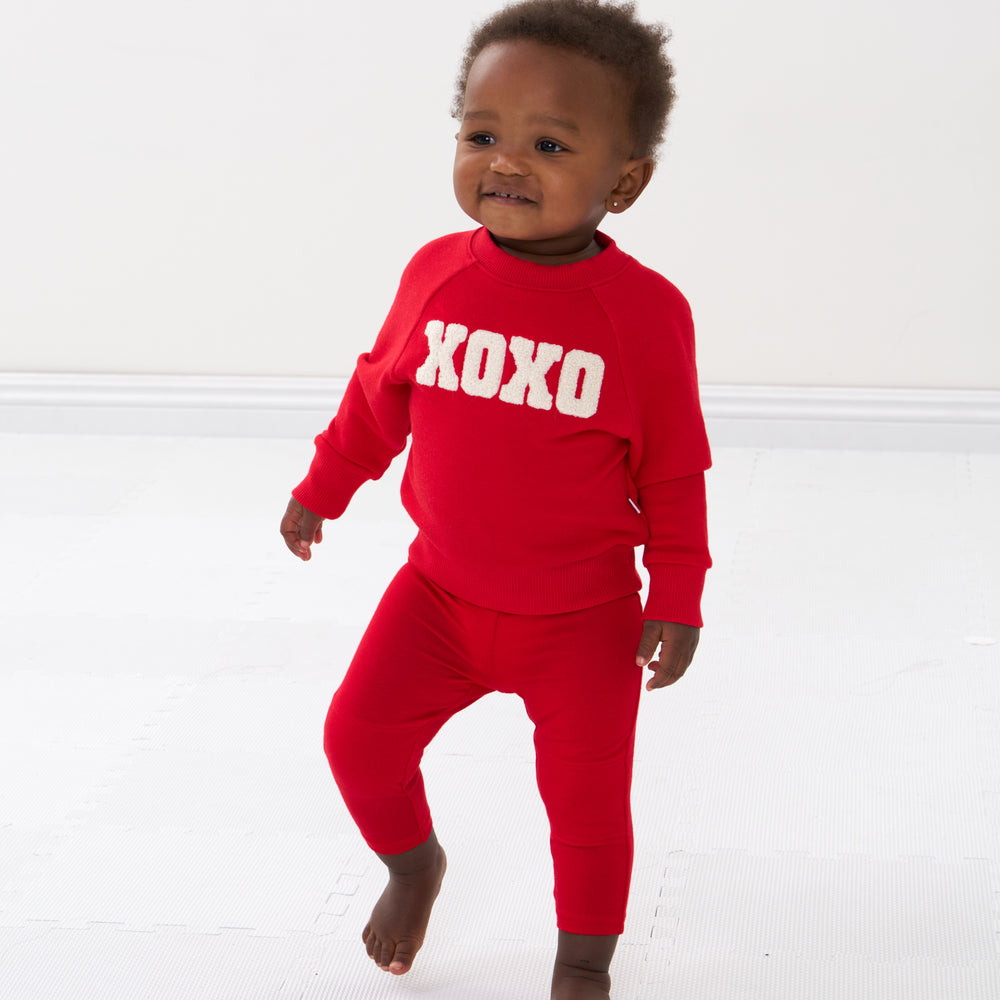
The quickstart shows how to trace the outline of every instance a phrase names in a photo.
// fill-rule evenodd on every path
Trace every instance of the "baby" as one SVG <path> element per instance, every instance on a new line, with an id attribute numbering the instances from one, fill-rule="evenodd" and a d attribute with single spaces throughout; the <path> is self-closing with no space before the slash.
<path id="1" fill-rule="evenodd" d="M 340 516 L 363 481 L 379 477 L 411 438 L 401 497 L 418 530 L 406 564 L 390 584 L 332 701 L 325 728 L 325 749 L 339 789 L 363 837 L 388 868 L 388 883 L 362 935 L 368 953 L 383 971 L 405 974 L 422 943 L 447 864 L 434 830 L 419 766 L 423 750 L 448 718 L 492 690 L 518 693 L 534 725 L 537 781 L 550 823 L 558 935 L 551 1000 L 609 998 L 609 966 L 624 922 L 634 850 L 629 802 L 634 738 L 643 666 L 652 671 L 647 690 L 671 685 L 685 673 L 699 640 L 701 595 L 708 566 L 704 479 L 710 458 L 698 396 L 691 315 L 685 299 L 668 281 L 628 256 L 597 228 L 606 215 L 630 210 L 649 182 L 673 95 L 664 28 L 637 22 L 632 4 L 579 0 L 528 0 L 501 10 L 473 33 L 460 74 L 455 110 L 460 123 L 454 169 L 455 197 L 478 229 L 437 239 L 419 251 L 405 270 L 394 303 L 371 351 L 361 356 L 335 419 L 317 439 L 311 470 L 294 492 L 280 528 L 290 550 L 305 561 L 322 538 L 322 521 Z M 650 588 L 643 606 L 633 558 L 641 545 Z"/>

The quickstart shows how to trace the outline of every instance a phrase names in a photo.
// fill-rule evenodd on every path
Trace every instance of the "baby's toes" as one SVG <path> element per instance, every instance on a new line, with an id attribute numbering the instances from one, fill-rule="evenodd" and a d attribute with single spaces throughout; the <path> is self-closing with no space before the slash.
<path id="1" fill-rule="evenodd" d="M 378 957 L 376 953 L 379 949 L 379 942 L 377 936 L 368 924 L 363 931 L 362 937 L 368 956 L 378 963 Z"/>
<path id="2" fill-rule="evenodd" d="M 397 943 L 391 960 L 388 966 L 389 971 L 396 975 L 401 975 L 407 972 L 411 967 L 415 958 L 416 950 L 409 942 L 402 941 Z"/>

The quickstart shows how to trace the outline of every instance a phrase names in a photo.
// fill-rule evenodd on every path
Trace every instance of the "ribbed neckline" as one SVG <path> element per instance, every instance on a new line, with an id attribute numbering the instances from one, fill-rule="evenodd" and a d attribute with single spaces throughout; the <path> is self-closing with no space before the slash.
<path id="1" fill-rule="evenodd" d="M 561 265 L 545 265 L 523 260 L 507 253 L 495 244 L 487 229 L 482 227 L 471 234 L 470 247 L 475 258 L 484 269 L 498 279 L 511 284 L 543 290 L 565 290 L 580 289 L 611 278 L 627 265 L 631 258 L 620 250 L 612 239 L 599 231 L 594 236 L 603 249 L 599 254 L 579 262 Z"/>

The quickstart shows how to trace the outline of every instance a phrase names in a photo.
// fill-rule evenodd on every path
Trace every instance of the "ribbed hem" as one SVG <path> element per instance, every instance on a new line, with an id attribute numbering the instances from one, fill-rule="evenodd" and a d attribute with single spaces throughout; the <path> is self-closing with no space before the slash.
<path id="1" fill-rule="evenodd" d="M 394 840 L 383 840 L 365 838 L 367 844 L 374 853 L 385 855 L 392 855 L 402 853 L 414 849 L 427 841 L 433 829 L 432 824 L 427 824 L 417 833 L 405 838 Z"/>
<path id="2" fill-rule="evenodd" d="M 707 572 L 706 568 L 677 564 L 655 564 L 648 567 L 650 579 L 649 593 L 643 612 L 643 619 L 671 622 L 699 627 L 703 625 L 700 605 Z"/>
<path id="3" fill-rule="evenodd" d="M 555 265 L 539 264 L 512 256 L 497 245 L 484 227 L 471 234 L 470 248 L 478 263 L 495 278 L 520 287 L 551 291 L 569 291 L 583 289 L 612 278 L 631 262 L 632 258 L 617 248 L 615 242 L 605 234 L 599 232 L 594 235 L 603 252 L 588 259 L 569 264 Z"/>
<path id="4" fill-rule="evenodd" d="M 556 567 L 523 566 L 519 567 L 483 566 L 471 558 L 458 563 L 445 558 L 420 534 L 410 546 L 409 557 L 411 564 L 444 590 L 470 603 L 504 613 L 528 615 L 562 614 L 597 606 L 638 592 L 642 584 L 635 568 L 634 549 L 621 545 L 590 559 Z"/>

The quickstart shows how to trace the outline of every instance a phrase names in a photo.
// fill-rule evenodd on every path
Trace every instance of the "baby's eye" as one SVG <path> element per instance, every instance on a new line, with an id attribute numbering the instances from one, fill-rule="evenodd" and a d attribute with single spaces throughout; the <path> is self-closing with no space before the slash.
<path id="1" fill-rule="evenodd" d="M 468 137 L 468 141 L 470 141 L 473 145 L 484 146 L 490 145 L 495 141 L 491 135 L 484 133 L 476 133 Z"/>
<path id="2" fill-rule="evenodd" d="M 564 151 L 564 148 L 558 143 L 552 140 L 543 139 L 536 144 L 536 148 L 545 153 L 555 153 Z"/>

